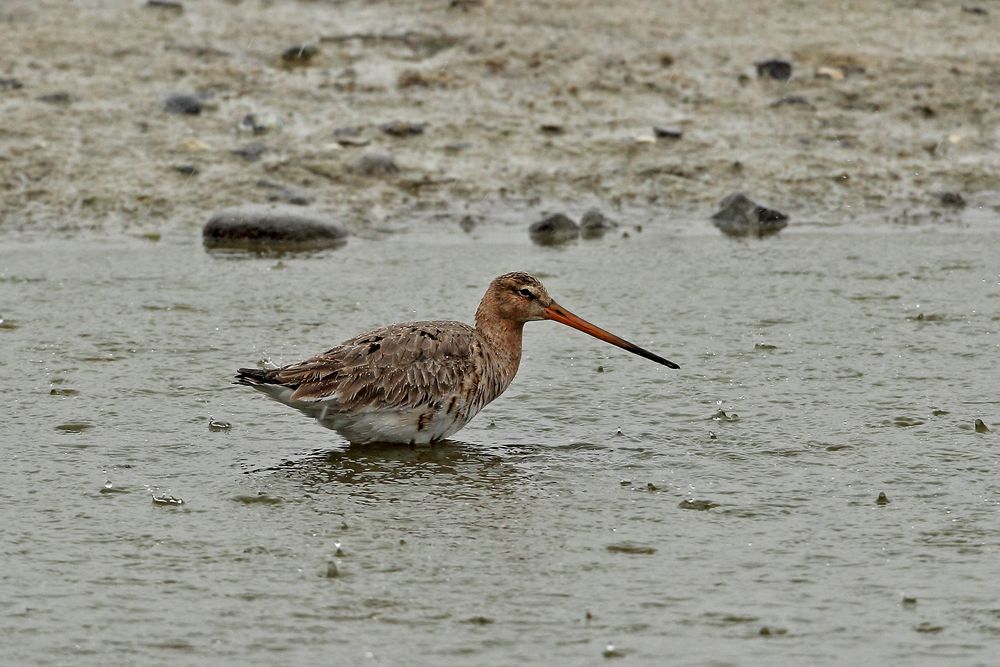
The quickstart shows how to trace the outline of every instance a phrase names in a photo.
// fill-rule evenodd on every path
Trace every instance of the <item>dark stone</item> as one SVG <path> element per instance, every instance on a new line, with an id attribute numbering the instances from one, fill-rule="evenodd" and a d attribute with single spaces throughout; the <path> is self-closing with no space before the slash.
<path id="1" fill-rule="evenodd" d="M 407 137 L 421 134 L 425 131 L 426 123 L 416 123 L 397 120 L 379 125 L 379 129 L 386 134 L 397 137 Z"/>
<path id="2" fill-rule="evenodd" d="M 183 12 L 183 5 L 181 2 L 174 0 L 147 0 L 145 7 L 179 12 Z"/>
<path id="3" fill-rule="evenodd" d="M 245 132 L 250 132 L 255 135 L 261 135 L 267 133 L 271 127 L 271 125 L 262 121 L 258 116 L 252 113 L 248 113 L 240 121 L 238 125 L 239 129 Z"/>
<path id="4" fill-rule="evenodd" d="M 259 142 L 255 142 L 231 151 L 235 155 L 241 157 L 249 162 L 256 162 L 265 153 L 267 149 L 265 145 Z"/>
<path id="5" fill-rule="evenodd" d="M 815 106 L 803 96 L 799 95 L 791 95 L 776 100 L 769 105 L 770 107 L 775 108 L 785 106 L 801 106 L 815 111 Z"/>
<path id="6" fill-rule="evenodd" d="M 464 232 L 469 233 L 476 227 L 477 223 L 476 219 L 471 215 L 465 215 L 459 222 L 459 226 Z"/>
<path id="7" fill-rule="evenodd" d="M 658 139 L 680 140 L 684 133 L 679 129 L 666 127 L 654 126 L 653 128 L 654 136 Z"/>
<path id="8" fill-rule="evenodd" d="M 944 191 L 942 192 L 935 192 L 934 195 L 940 203 L 945 206 L 957 208 L 963 208 L 966 206 L 966 202 L 960 193 L 951 191 Z"/>
<path id="9" fill-rule="evenodd" d="M 313 249 L 341 246 L 349 234 L 340 226 L 328 221 L 322 213 L 275 205 L 249 205 L 221 211 L 213 214 L 203 229 L 203 241 L 206 247 L 212 249 L 238 249 L 255 251 Z"/>
<path id="10" fill-rule="evenodd" d="M 200 114 L 203 108 L 202 100 L 199 96 L 190 94 L 175 94 L 168 97 L 165 102 L 165 110 L 171 113 L 194 115 Z"/>
<path id="11" fill-rule="evenodd" d="M 790 79 L 792 72 L 792 66 L 790 62 L 778 59 L 770 59 L 754 63 L 759 78 L 767 78 L 784 81 Z"/>
<path id="12" fill-rule="evenodd" d="M 564 125 L 557 123 L 544 123 L 539 126 L 540 131 L 545 134 L 556 135 L 564 133 Z"/>
<path id="13" fill-rule="evenodd" d="M 70 94 L 65 92 L 57 92 L 39 96 L 37 99 L 42 102 L 49 104 L 62 106 L 69 105 L 73 100 Z"/>
<path id="14" fill-rule="evenodd" d="M 725 234 L 733 236 L 751 236 L 762 237 L 776 233 L 788 225 L 788 216 L 778 211 L 760 206 L 741 193 L 732 193 L 723 199 L 720 205 L 720 210 L 712 216 L 713 223 Z"/>
<path id="15" fill-rule="evenodd" d="M 19 89 L 23 87 L 23 83 L 19 80 L 15 78 L 0 78 L 0 90 L 14 90 Z"/>
<path id="16" fill-rule="evenodd" d="M 572 219 L 561 213 L 556 213 L 530 225 L 529 234 L 533 241 L 541 245 L 547 245 L 563 243 L 577 238 L 580 233 L 580 228 Z"/>
<path id="17" fill-rule="evenodd" d="M 395 174 L 400 171 L 398 166 L 392 156 L 388 154 L 376 153 L 365 153 L 352 162 L 350 166 L 351 171 L 367 176 L 385 176 Z"/>
<path id="18" fill-rule="evenodd" d="M 580 225 L 581 234 L 586 238 L 596 238 L 601 236 L 608 231 L 617 227 L 617 224 L 606 217 L 602 212 L 595 208 L 591 208 L 585 212 L 581 218 Z"/>
<path id="19" fill-rule="evenodd" d="M 283 52 L 281 57 L 284 62 L 288 64 L 299 65 L 308 64 L 314 57 L 318 55 L 320 51 L 318 47 L 314 45 L 297 45 L 288 48 Z"/>

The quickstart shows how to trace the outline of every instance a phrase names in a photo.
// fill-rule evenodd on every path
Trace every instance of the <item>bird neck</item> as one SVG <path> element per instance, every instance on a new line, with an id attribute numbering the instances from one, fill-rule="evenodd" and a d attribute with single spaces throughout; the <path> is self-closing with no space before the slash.
<path id="1" fill-rule="evenodd" d="M 520 361 L 522 344 L 523 322 L 515 321 L 500 317 L 481 307 L 476 314 L 475 324 L 476 328 L 493 349 L 494 353 L 501 357 L 504 362 L 511 365 L 516 369 Z"/>

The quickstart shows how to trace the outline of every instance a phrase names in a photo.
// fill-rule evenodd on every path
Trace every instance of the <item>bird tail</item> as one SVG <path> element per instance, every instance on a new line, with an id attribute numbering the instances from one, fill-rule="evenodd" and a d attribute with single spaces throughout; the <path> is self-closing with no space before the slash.
<path id="1" fill-rule="evenodd" d="M 270 372 L 267 370 L 248 368 L 239 368 L 235 376 L 234 384 L 250 386 L 257 386 L 274 383 L 270 376 Z"/>

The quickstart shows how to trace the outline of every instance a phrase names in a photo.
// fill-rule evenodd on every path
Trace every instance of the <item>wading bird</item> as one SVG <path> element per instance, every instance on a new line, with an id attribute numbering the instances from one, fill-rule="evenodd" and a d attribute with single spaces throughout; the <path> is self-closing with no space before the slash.
<path id="1" fill-rule="evenodd" d="M 248 385 L 316 419 L 354 444 L 377 443 L 423 444 L 437 442 L 461 430 L 479 411 L 506 390 L 518 370 L 522 348 L 522 330 L 525 322 L 545 319 L 557 321 L 638 355 L 677 370 L 678 365 L 595 326 L 558 305 L 534 276 L 516 271 L 492 280 L 477 310 L 474 327 L 458 321 L 424 321 L 395 324 L 363 333 L 311 359 L 274 369 L 238 369 L 235 383 Z"/>

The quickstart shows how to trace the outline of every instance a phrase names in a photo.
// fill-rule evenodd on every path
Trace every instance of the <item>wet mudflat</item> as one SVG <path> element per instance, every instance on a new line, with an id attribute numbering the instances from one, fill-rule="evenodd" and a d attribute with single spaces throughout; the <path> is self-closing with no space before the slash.
<path id="1" fill-rule="evenodd" d="M 1000 233 L 991 212 L 970 209 L 946 225 L 799 225 L 761 243 L 725 239 L 707 222 L 626 210 L 615 213 L 622 227 L 603 239 L 553 247 L 532 245 L 522 224 L 482 224 L 463 234 L 454 217 L 378 238 L 353 238 L 340 249 L 279 257 L 206 252 L 195 234 L 144 238 L 6 239 L 0 250 L 0 372 L 4 380 L 2 437 L 5 461 L 0 488 L 0 625 L 7 640 L 4 659 L 20 663 L 302 662 L 480 664 L 593 664 L 620 657 L 636 663 L 856 662 L 991 661 L 999 645 L 1000 403 Z M 451 442 L 430 448 L 353 448 L 297 413 L 229 381 L 237 366 L 299 360 L 375 324 L 430 317 L 470 319 L 489 278 L 513 268 L 535 272 L 566 307 L 682 364 L 681 371 L 666 370 L 554 323 L 528 323 L 521 371 L 511 388 Z M 977 433 L 977 417 L 993 432 Z"/>

